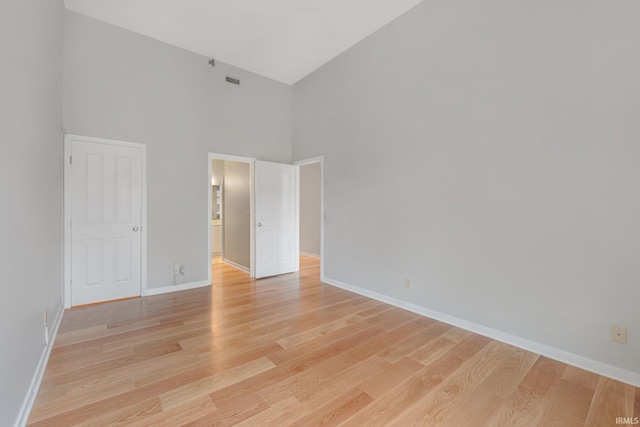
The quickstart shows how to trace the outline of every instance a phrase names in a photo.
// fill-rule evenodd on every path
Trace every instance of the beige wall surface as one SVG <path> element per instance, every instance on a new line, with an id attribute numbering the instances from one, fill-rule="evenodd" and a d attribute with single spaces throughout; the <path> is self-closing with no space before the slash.
<path id="1" fill-rule="evenodd" d="M 457 0 L 441 2 L 426 1 L 294 85 L 294 160 L 324 155 L 325 211 L 325 275 L 330 278 L 408 302 L 511 335 L 640 374 L 640 191 L 640 126 L 640 58 L 638 54 L 640 1 L 555 1 Z M 609 325 L 628 326 L 628 346 L 610 342 Z M 381 218 L 375 214 L 384 205 L 388 233 L 379 233 Z M 402 278 L 411 276 L 414 287 L 405 290 Z"/>
<path id="2" fill-rule="evenodd" d="M 250 169 L 248 163 L 229 161 L 224 161 L 223 212 L 223 224 L 224 232 L 223 236 L 224 254 L 224 259 L 249 269 L 250 267 Z"/>
<path id="3" fill-rule="evenodd" d="M 208 153 L 213 152 L 259 158 L 272 161 L 289 162 L 291 155 L 291 87 L 287 85 L 217 62 L 216 68 L 209 68 L 206 58 L 152 39 L 70 11 L 65 11 L 64 98 L 64 128 L 69 133 L 147 144 L 148 288 L 171 286 L 173 262 L 181 262 L 185 267 L 185 283 L 206 280 L 209 261 L 207 236 L 211 221 L 207 218 L 210 183 L 208 179 Z M 226 74 L 241 79 L 240 87 L 225 81 Z"/>
<path id="4" fill-rule="evenodd" d="M 62 306 L 62 185 L 63 181 L 62 92 L 63 6 L 61 0 L 11 0 L 0 2 L 0 125 L 2 141 L 0 155 L 0 253 L 3 295 L 0 301 L 0 340 L 3 344 L 0 353 L 0 426 L 12 426 L 16 420 L 45 347 L 44 340 L 43 311 L 48 310 L 50 329 Z"/>
<path id="5" fill-rule="evenodd" d="M 321 247 L 320 242 L 321 200 L 321 173 L 320 162 L 301 166 L 300 167 L 300 251 L 319 256 Z"/>

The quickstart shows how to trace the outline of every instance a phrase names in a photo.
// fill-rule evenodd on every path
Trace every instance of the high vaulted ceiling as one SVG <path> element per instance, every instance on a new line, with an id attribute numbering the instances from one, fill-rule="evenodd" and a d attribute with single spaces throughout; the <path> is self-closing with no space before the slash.
<path id="1" fill-rule="evenodd" d="M 289 84 L 296 82 L 422 1 L 418 0 L 65 0 L 66 8 L 194 52 L 262 75 Z"/>

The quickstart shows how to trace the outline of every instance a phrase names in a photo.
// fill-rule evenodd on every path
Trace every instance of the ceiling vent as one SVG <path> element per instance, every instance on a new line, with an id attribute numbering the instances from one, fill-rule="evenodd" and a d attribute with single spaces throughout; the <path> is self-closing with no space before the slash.
<path id="1" fill-rule="evenodd" d="M 229 84 L 230 83 L 237 85 L 240 85 L 240 80 L 238 79 L 227 76 L 226 75 L 226 80 Z"/>

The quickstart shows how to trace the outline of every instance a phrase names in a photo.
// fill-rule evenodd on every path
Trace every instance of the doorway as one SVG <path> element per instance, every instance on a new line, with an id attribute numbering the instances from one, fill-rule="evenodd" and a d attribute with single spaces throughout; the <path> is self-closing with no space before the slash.
<path id="1" fill-rule="evenodd" d="M 299 239 L 298 206 L 299 184 L 298 166 L 294 165 L 260 161 L 253 158 L 213 153 L 208 153 L 209 176 L 208 231 L 208 257 L 211 265 L 214 244 L 212 240 L 214 215 L 217 208 L 214 202 L 217 179 L 221 180 L 221 209 L 222 241 L 221 255 L 224 262 L 246 270 L 247 266 L 231 260 L 229 251 L 232 246 L 242 244 L 242 239 L 232 238 L 229 233 L 229 222 L 233 219 L 239 221 L 238 227 L 246 231 L 248 216 L 249 252 L 249 261 L 248 270 L 251 277 L 259 278 L 299 271 Z M 249 210 L 241 209 L 238 217 L 229 213 L 232 202 L 232 183 L 228 166 L 249 171 L 248 185 L 245 180 L 242 186 L 243 200 L 246 200 L 246 190 L 248 186 L 249 202 Z M 224 161 L 224 175 L 218 179 L 214 170 L 219 161 Z M 209 281 L 212 274 L 209 268 Z"/>
<path id="2" fill-rule="evenodd" d="M 318 156 L 292 163 L 300 167 L 300 193 L 299 200 L 300 206 L 299 210 L 300 214 L 300 255 L 316 258 L 320 259 L 320 279 L 323 280 L 324 276 L 324 156 Z"/>
<path id="3" fill-rule="evenodd" d="M 253 276 L 253 246 L 254 236 L 252 224 L 253 220 L 253 187 L 254 165 L 255 159 L 244 157 L 213 153 L 209 153 L 208 159 L 210 184 L 208 210 L 209 233 L 208 240 L 210 264 L 217 259 L 249 273 Z M 211 270 L 209 267 L 208 280 L 211 281 Z"/>

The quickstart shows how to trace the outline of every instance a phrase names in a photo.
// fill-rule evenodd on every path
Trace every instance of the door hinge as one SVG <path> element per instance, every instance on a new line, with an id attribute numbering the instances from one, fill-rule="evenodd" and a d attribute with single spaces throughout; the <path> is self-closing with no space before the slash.
<path id="1" fill-rule="evenodd" d="M 70 156 L 70 165 L 72 165 L 72 156 Z"/>

